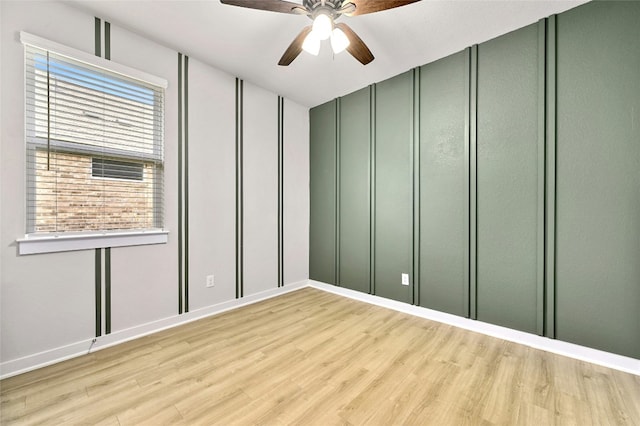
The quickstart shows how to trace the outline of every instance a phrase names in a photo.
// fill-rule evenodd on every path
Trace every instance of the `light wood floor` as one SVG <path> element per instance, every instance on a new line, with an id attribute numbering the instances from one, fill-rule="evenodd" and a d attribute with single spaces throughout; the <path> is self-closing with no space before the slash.
<path id="1" fill-rule="evenodd" d="M 279 297 L 1 381 L 1 424 L 67 424 L 136 425 L 140 424 L 299 425 L 410 425 L 602 425 L 617 424 L 640 425 L 640 377 L 581 362 L 490 337 L 359 302 L 314 289 L 304 289 Z"/>

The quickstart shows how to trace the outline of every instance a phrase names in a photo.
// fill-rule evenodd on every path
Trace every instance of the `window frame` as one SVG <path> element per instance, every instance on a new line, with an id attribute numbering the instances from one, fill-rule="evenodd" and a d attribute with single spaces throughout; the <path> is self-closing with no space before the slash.
<path id="1" fill-rule="evenodd" d="M 167 243 L 169 231 L 164 228 L 150 228 L 141 230 L 92 231 L 48 233 L 27 233 L 16 241 L 19 255 L 93 249 L 98 248 L 130 246 Z M 19 36 L 22 44 L 53 52 L 57 54 L 82 63 L 144 82 L 163 89 L 168 87 L 167 80 L 130 67 L 95 56 L 90 54 L 22 31 Z M 71 151 L 78 154 L 90 156 L 98 152 L 90 148 L 81 153 L 76 143 L 51 139 L 50 144 L 61 151 Z M 106 154 L 110 157 L 126 160 L 131 159 L 130 152 L 120 152 L 115 148 Z M 37 137 L 35 142 L 28 142 L 25 136 L 25 149 L 28 144 L 37 148 L 41 146 L 46 149 L 47 141 Z M 25 183 L 25 201 L 29 192 L 27 186 L 35 183 L 26 178 Z M 25 210 L 24 220 L 26 229 L 27 214 Z M 23 75 L 25 87 L 27 82 L 25 73 Z M 100 150 L 101 155 L 105 154 L 104 150 Z M 154 154 L 148 159 L 153 161 Z M 144 157 L 137 159 L 144 162 Z M 27 98 L 22 98 L 25 103 Z"/>

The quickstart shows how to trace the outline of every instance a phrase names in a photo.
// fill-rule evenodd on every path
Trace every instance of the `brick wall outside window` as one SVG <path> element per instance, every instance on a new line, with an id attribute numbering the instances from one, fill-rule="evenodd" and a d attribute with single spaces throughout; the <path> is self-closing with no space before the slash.
<path id="1" fill-rule="evenodd" d="M 92 156 L 88 155 L 50 152 L 50 170 L 47 170 L 47 150 L 36 150 L 36 186 L 35 190 L 37 202 L 35 232 L 56 232 L 141 229 L 154 228 L 153 206 L 153 183 L 154 175 L 152 163 L 144 163 L 142 181 L 101 178 L 92 177 Z"/>

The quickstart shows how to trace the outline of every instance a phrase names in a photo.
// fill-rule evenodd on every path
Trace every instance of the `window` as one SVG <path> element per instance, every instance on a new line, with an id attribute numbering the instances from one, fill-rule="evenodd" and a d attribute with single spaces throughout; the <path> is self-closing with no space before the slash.
<path id="1" fill-rule="evenodd" d="M 27 197 L 26 238 L 75 236 L 122 233 L 130 234 L 162 230 L 164 226 L 163 203 L 163 151 L 164 85 L 153 84 L 122 72 L 123 66 L 76 51 L 79 57 L 69 54 L 70 48 L 55 49 L 56 44 L 22 32 L 21 36 L 25 46 L 26 163 Z"/>

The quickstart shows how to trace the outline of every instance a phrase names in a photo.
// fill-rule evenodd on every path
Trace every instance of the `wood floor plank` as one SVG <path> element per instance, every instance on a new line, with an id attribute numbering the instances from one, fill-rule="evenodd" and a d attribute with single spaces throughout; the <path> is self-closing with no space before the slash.
<path id="1" fill-rule="evenodd" d="M 315 289 L 307 288 L 165 331 L 1 381 L 0 423 L 4 425 L 57 424 L 152 425 L 397 425 L 640 425 L 640 377 L 627 374 L 338 296 Z"/>

